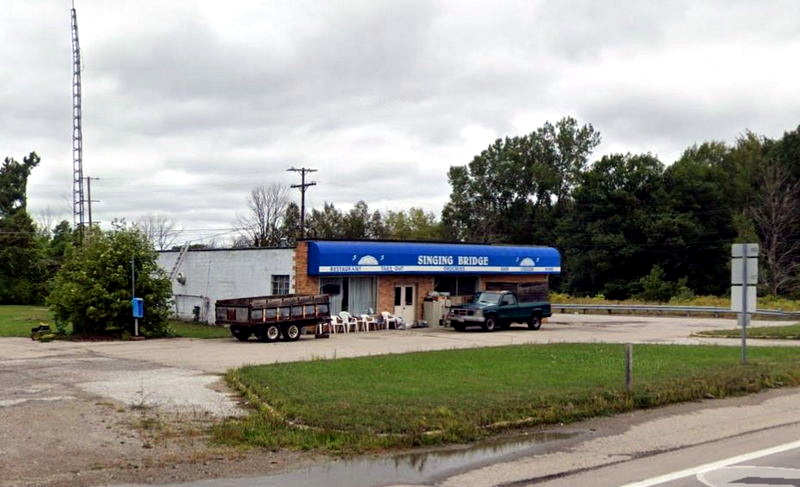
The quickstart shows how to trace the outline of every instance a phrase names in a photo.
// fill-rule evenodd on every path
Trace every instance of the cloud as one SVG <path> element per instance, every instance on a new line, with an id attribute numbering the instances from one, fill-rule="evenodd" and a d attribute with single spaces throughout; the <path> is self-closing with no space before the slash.
<path id="1" fill-rule="evenodd" d="M 526 133 L 568 114 L 593 125 L 604 137 L 596 156 L 611 152 L 655 152 L 668 165 L 690 144 L 709 139 L 731 141 L 747 129 L 775 138 L 796 126 L 800 107 L 800 67 L 790 61 L 800 50 L 800 4 L 791 0 L 755 4 L 744 0 L 664 3 L 595 1 L 533 2 L 527 0 L 442 2 L 438 1 L 374 2 L 359 0 L 326 3 L 307 0 L 285 3 L 240 0 L 224 8 L 210 0 L 183 2 L 104 2 L 78 1 L 83 72 L 84 172 L 101 180 L 93 183 L 94 217 L 107 223 L 118 216 L 133 220 L 146 213 L 165 213 L 188 229 L 229 228 L 254 185 L 298 182 L 287 167 L 301 165 L 318 168 L 306 200 L 311 207 L 330 201 L 345 209 L 363 199 L 374 209 L 397 209 L 415 205 L 438 213 L 450 194 L 446 176 L 449 166 L 466 164 L 497 137 Z M 72 189 L 71 61 L 68 5 L 42 0 L 11 0 L 1 39 L 0 63 L 10 68 L 0 89 L 0 145 L 5 155 L 19 158 L 35 149 L 43 158 L 29 180 L 29 205 L 34 213 L 48 207 L 69 209 Z"/>

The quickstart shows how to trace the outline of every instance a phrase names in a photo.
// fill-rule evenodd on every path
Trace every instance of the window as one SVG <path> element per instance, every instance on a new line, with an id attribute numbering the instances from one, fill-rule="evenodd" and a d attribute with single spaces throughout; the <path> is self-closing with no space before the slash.
<path id="1" fill-rule="evenodd" d="M 337 314 L 341 311 L 347 311 L 355 315 L 363 313 L 368 313 L 376 308 L 376 298 L 377 288 L 375 278 L 369 277 L 352 277 L 348 278 L 320 278 L 320 291 L 324 294 L 328 294 L 330 298 L 330 302 L 331 314 Z"/>
<path id="2" fill-rule="evenodd" d="M 290 288 L 290 275 L 272 275 L 272 295 L 285 295 L 289 294 Z"/>
<path id="3" fill-rule="evenodd" d="M 434 291 L 445 293 L 450 293 L 451 296 L 469 296 L 473 294 L 477 291 L 477 276 L 436 276 L 434 284 Z"/>

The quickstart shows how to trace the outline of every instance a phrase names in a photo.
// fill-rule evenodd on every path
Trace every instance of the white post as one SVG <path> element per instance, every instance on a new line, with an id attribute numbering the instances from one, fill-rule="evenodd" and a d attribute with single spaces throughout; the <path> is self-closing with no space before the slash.
<path id="1" fill-rule="evenodd" d="M 742 311 L 738 316 L 741 329 L 741 364 L 747 364 L 747 345 L 746 341 L 747 335 L 747 320 L 748 304 L 747 300 L 748 288 L 747 269 L 748 251 L 748 246 L 744 244 L 743 248 L 742 271 L 743 276 L 742 287 Z"/>
<path id="2" fill-rule="evenodd" d="M 759 245 L 754 243 L 748 244 L 733 244 L 731 251 L 731 310 L 737 312 L 738 324 L 741 328 L 741 364 L 747 363 L 747 329 L 750 319 L 750 313 L 756 310 L 757 297 L 755 292 L 758 281 L 758 263 Z M 753 299 L 748 298 L 752 291 Z M 741 289 L 737 289 L 737 285 L 741 285 Z"/>

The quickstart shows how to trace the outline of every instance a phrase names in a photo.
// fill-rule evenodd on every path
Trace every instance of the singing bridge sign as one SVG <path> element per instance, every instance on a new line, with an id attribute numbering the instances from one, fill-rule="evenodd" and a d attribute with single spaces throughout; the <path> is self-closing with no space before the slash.
<path id="1" fill-rule="evenodd" d="M 308 245 L 308 275 L 416 274 L 557 274 L 561 271 L 560 253 L 551 247 L 423 243 L 385 242 L 360 242 L 310 241 Z"/>

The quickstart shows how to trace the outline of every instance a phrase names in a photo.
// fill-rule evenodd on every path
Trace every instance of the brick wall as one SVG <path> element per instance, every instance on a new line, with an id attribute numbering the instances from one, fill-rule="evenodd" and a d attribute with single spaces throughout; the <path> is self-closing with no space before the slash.
<path id="1" fill-rule="evenodd" d="M 399 285 L 404 286 L 412 285 L 416 287 L 415 320 L 422 319 L 423 311 L 423 298 L 434 289 L 434 278 L 431 276 L 378 276 L 378 287 L 377 312 L 387 311 L 393 314 L 394 306 L 395 287 Z"/>
<path id="2" fill-rule="evenodd" d="M 299 294 L 317 294 L 320 290 L 318 277 L 308 275 L 308 242 L 302 241 L 297 243 L 297 247 L 295 248 L 294 259 L 293 272 L 295 280 L 295 292 Z"/>

